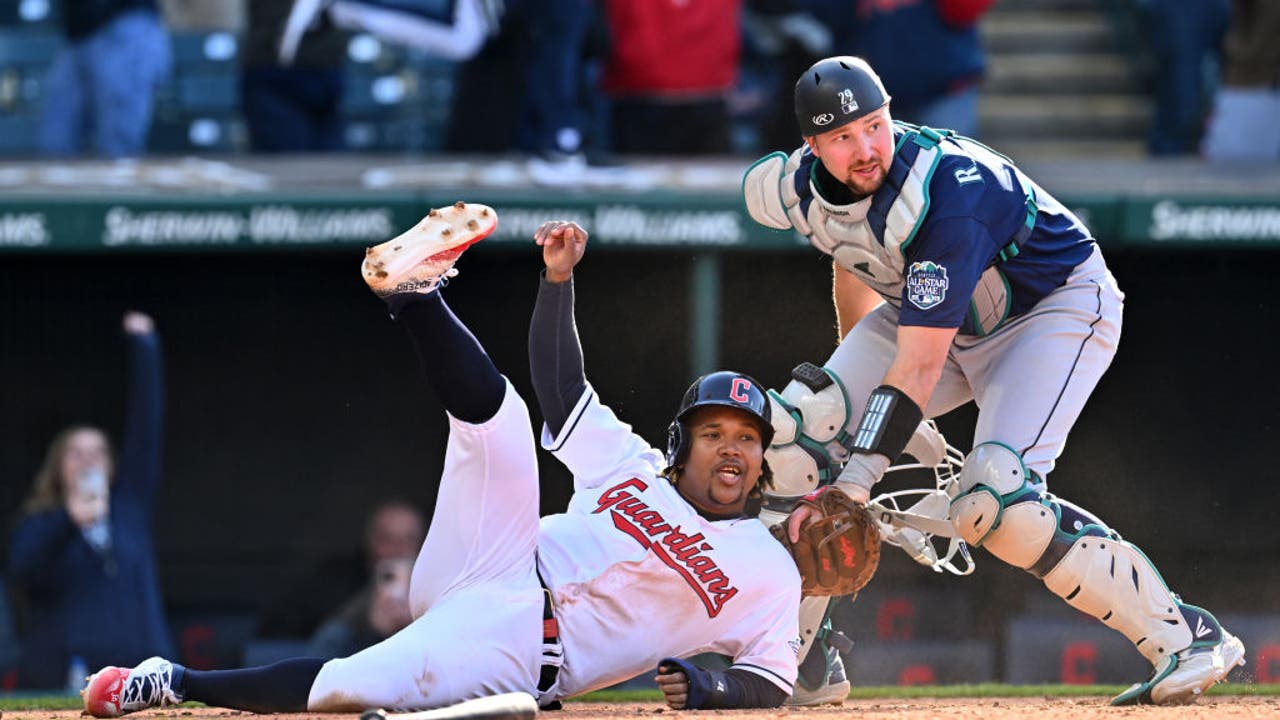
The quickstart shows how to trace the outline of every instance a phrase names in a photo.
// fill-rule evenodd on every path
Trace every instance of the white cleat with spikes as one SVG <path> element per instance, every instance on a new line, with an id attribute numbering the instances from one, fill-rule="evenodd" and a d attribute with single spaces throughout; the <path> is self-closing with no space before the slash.
<path id="1" fill-rule="evenodd" d="M 485 205 L 460 201 L 451 206 L 433 210 L 413 227 L 393 239 L 368 249 L 361 270 L 365 282 L 376 295 L 383 297 L 405 293 L 426 294 L 435 291 L 458 272 L 452 266 L 465 249 L 485 238 L 496 229 L 497 215 L 493 209 Z"/>

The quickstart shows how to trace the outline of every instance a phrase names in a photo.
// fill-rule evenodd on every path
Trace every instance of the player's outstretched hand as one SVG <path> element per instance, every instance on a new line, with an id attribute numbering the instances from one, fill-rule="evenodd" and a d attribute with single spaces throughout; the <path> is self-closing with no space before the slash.
<path id="1" fill-rule="evenodd" d="M 663 663 L 658 666 L 658 670 L 655 680 L 658 686 L 663 693 L 666 702 L 671 709 L 684 709 L 687 705 L 690 688 L 687 675 L 676 665 Z"/>
<path id="2" fill-rule="evenodd" d="M 542 224 L 534 234 L 535 243 L 543 248 L 543 257 L 546 268 L 546 277 L 549 282 L 560 283 L 570 279 L 573 269 L 583 256 L 588 236 L 587 232 L 578 224 L 570 221 L 549 221 Z"/>

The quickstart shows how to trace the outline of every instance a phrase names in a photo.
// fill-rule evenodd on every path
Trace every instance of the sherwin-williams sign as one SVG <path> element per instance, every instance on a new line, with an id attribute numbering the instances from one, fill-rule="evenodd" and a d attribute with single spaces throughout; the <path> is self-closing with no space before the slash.
<path id="1" fill-rule="evenodd" d="M 197 198 L 41 197 L 26 195 L 10 203 L 0 200 L 0 252 L 81 252 L 174 250 L 201 251 L 251 251 L 255 249 L 312 249 L 369 245 L 391 237 L 416 223 L 430 208 L 456 200 L 433 193 L 390 192 L 327 196 L 242 193 Z M 495 206 L 501 220 L 493 244 L 524 244 L 541 222 L 554 217 L 582 222 L 601 246 L 663 249 L 782 250 L 809 248 L 797 233 L 769 231 L 750 220 L 735 197 L 727 195 L 683 195 L 664 191 L 646 195 L 586 194 L 569 198 L 528 192 L 503 194 L 476 192 L 467 199 Z M 1243 199 L 1236 201 L 1102 199 L 1095 197 L 1067 204 L 1083 217 L 1103 246 L 1269 246 L 1280 243 L 1280 199 Z"/>

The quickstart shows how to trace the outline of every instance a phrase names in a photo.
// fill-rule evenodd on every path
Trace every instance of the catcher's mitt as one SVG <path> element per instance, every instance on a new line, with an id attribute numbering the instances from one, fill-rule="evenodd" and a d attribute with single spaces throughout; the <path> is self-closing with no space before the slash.
<path id="1" fill-rule="evenodd" d="M 802 596 L 838 596 L 854 594 L 869 582 L 879 564 L 881 533 L 868 510 L 834 487 L 826 486 L 800 500 L 795 507 L 809 506 L 818 510 L 822 516 L 803 526 L 797 543 L 791 543 L 786 530 L 786 520 L 771 526 L 770 531 L 787 549 L 794 559 L 802 579 Z"/>

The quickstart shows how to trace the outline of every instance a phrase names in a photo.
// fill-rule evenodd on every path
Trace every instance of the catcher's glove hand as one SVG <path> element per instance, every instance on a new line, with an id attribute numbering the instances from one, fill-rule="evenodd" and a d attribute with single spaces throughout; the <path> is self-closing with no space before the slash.
<path id="1" fill-rule="evenodd" d="M 795 561 L 802 579 L 802 596 L 838 596 L 854 594 L 869 582 L 878 565 L 881 538 L 879 529 L 868 510 L 834 487 L 825 486 L 802 498 L 795 508 L 812 507 L 820 516 L 804 525 L 796 542 L 792 543 L 788 535 L 786 521 L 771 526 L 770 531 L 787 549 Z"/>

